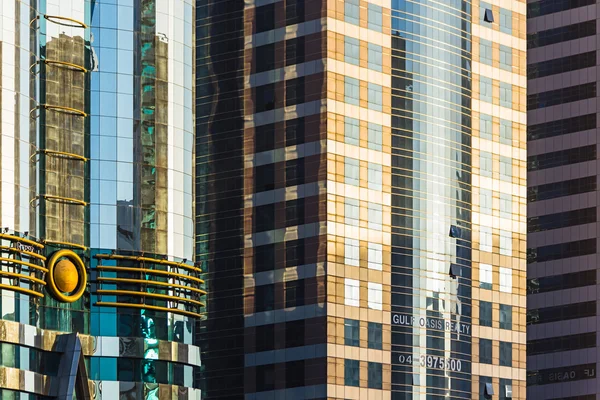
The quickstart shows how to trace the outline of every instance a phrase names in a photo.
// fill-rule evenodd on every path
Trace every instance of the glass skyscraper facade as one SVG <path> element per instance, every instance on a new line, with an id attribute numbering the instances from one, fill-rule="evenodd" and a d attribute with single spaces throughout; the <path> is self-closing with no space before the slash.
<path id="1" fill-rule="evenodd" d="M 200 266 L 194 258 L 194 131 L 195 97 L 193 61 L 195 4 L 190 0 L 13 0 L 0 3 L 0 154 L 1 158 L 0 219 L 0 398 L 9 399 L 71 398 L 74 390 L 78 398 L 115 399 L 198 399 L 201 394 L 199 387 L 200 352 L 196 325 L 203 312 L 205 291 Z"/>
<path id="2" fill-rule="evenodd" d="M 203 351 L 204 392 L 208 398 L 407 399 L 525 399 L 526 140 L 525 1 L 267 0 L 229 1 L 197 0 L 196 5 L 196 131 L 196 250 L 207 272 L 207 320 L 199 333 Z"/>

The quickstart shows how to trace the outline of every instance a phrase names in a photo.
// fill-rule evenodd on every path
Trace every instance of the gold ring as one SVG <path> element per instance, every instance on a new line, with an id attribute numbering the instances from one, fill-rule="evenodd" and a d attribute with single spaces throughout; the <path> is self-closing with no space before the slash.
<path id="1" fill-rule="evenodd" d="M 78 300 L 84 294 L 87 284 L 87 275 L 85 265 L 79 256 L 71 250 L 63 249 L 55 252 L 51 257 L 47 264 L 48 272 L 46 276 L 48 285 L 47 287 L 51 294 L 56 300 L 67 303 L 72 303 Z M 69 295 L 65 295 L 57 286 L 54 277 L 54 268 L 58 261 L 63 257 L 66 258 L 74 264 L 78 271 L 78 282 L 73 294 Z"/>

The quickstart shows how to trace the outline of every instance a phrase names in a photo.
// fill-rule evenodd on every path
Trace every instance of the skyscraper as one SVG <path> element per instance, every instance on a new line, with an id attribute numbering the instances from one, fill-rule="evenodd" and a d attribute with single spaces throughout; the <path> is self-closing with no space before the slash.
<path id="1" fill-rule="evenodd" d="M 193 69 L 194 5 L 191 0 L 25 0 L 0 3 L 0 109 L 1 162 L 0 245 L 0 395 L 1 399 L 74 398 L 92 398 L 200 399 L 197 373 L 201 363 L 195 325 L 202 312 L 204 291 L 198 263 L 194 263 L 193 188 L 194 73 Z"/>
<path id="2" fill-rule="evenodd" d="M 284 0 L 228 1 L 198 0 L 196 4 L 197 118 L 196 159 L 197 253 L 207 271 L 207 320 L 201 332 L 206 396 L 213 398 L 322 398 L 359 399 L 525 398 L 525 85 L 525 2 L 340 0 Z"/>
<path id="3" fill-rule="evenodd" d="M 527 166 L 528 170 L 527 319 L 527 387 L 528 398 L 589 400 L 598 398 L 597 360 L 598 302 L 597 279 L 597 212 L 598 199 L 597 142 L 597 38 L 596 0 L 573 1 L 537 1 L 528 3 L 528 126 L 527 130 L 528 150 Z"/>

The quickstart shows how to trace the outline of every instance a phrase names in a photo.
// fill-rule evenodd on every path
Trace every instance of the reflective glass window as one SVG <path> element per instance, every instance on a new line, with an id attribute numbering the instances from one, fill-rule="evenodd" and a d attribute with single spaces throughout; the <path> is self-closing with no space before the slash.
<path id="1" fill-rule="evenodd" d="M 510 71 L 512 71 L 512 48 L 508 46 L 502 45 L 500 45 L 500 68 Z"/>
<path id="2" fill-rule="evenodd" d="M 354 118 L 348 117 L 344 118 L 345 123 L 344 127 L 345 143 L 352 145 L 358 146 L 360 137 L 360 129 L 359 120 Z"/>
<path id="3" fill-rule="evenodd" d="M 382 151 L 382 127 L 381 125 L 369 122 L 368 125 L 368 147 L 373 150 Z"/>
<path id="4" fill-rule="evenodd" d="M 512 159 L 508 157 L 502 156 L 500 156 L 500 179 L 506 181 L 511 182 L 512 180 Z"/>
<path id="5" fill-rule="evenodd" d="M 359 25 L 360 11 L 359 4 L 359 0 L 344 0 L 344 7 L 345 21 L 352 24 Z"/>
<path id="6" fill-rule="evenodd" d="M 480 189 L 479 192 L 480 199 L 479 203 L 480 209 L 480 213 L 485 214 L 490 214 L 492 213 L 492 209 L 493 201 L 492 191 L 488 189 Z"/>
<path id="7" fill-rule="evenodd" d="M 500 143 L 506 144 L 508 145 L 512 145 L 513 128 L 513 124 L 511 120 L 500 119 Z"/>
<path id="8" fill-rule="evenodd" d="M 358 226 L 359 224 L 359 220 L 360 216 L 359 211 L 359 201 L 355 199 L 347 198 L 345 200 L 345 223 L 349 225 Z"/>
<path id="9" fill-rule="evenodd" d="M 345 83 L 344 87 L 345 93 L 345 102 L 349 104 L 359 105 L 360 95 L 360 87 L 359 80 L 346 76 L 345 79 Z"/>
<path id="10" fill-rule="evenodd" d="M 368 3 L 368 28 L 380 32 L 382 31 L 382 8 L 379 6 L 372 3 Z"/>
<path id="11" fill-rule="evenodd" d="M 508 83 L 502 82 L 500 82 L 500 105 L 504 107 L 511 108 L 512 108 L 512 85 Z"/>
<path id="12" fill-rule="evenodd" d="M 488 264 L 485 264 L 481 263 L 479 267 L 480 269 L 480 274 L 479 278 L 480 282 L 480 288 L 484 289 L 488 289 L 491 290 L 492 288 L 493 279 L 492 270 L 492 265 Z"/>
<path id="13" fill-rule="evenodd" d="M 351 319 L 345 319 L 344 326 L 345 346 L 354 346 L 358 347 L 360 344 L 360 321 Z"/>
<path id="14" fill-rule="evenodd" d="M 382 245 L 377 243 L 368 243 L 368 269 L 382 270 Z"/>
<path id="15" fill-rule="evenodd" d="M 378 310 L 382 310 L 382 284 L 378 283 L 368 282 L 368 308 Z"/>
<path id="16" fill-rule="evenodd" d="M 350 185 L 359 186 L 360 178 L 360 169 L 359 160 L 348 157 L 345 157 L 345 166 L 344 171 L 345 179 L 345 183 Z"/>
<path id="17" fill-rule="evenodd" d="M 482 76 L 480 76 L 480 100 L 483 101 L 491 103 L 492 101 L 493 94 L 492 87 L 492 80 L 493 79 Z"/>
<path id="18" fill-rule="evenodd" d="M 510 342 L 505 342 L 501 341 L 500 344 L 500 365 L 503 366 L 508 366 L 508 367 L 512 366 L 512 343 Z"/>
<path id="19" fill-rule="evenodd" d="M 374 389 L 382 389 L 382 364 L 374 362 L 368 362 L 368 387 Z"/>
<path id="20" fill-rule="evenodd" d="M 345 261 L 344 261 L 346 265 L 359 266 L 360 251 L 359 240 L 350 238 L 345 238 Z"/>
<path id="21" fill-rule="evenodd" d="M 479 338 L 479 362 L 485 364 L 492 364 L 492 340 L 486 339 L 481 338 L 480 340 Z"/>
<path id="22" fill-rule="evenodd" d="M 492 158 L 492 154 L 488 152 L 482 151 L 480 153 L 480 175 L 490 177 L 492 176 L 493 169 Z"/>
<path id="23" fill-rule="evenodd" d="M 360 57 L 360 44 L 359 40 L 351 37 L 346 36 L 344 45 L 345 49 L 344 54 L 345 58 L 345 62 L 356 65 L 359 65 Z"/>
<path id="24" fill-rule="evenodd" d="M 368 188 L 373 190 L 382 191 L 382 166 L 383 165 L 369 162 L 368 165 Z"/>
<path id="25" fill-rule="evenodd" d="M 492 140 L 493 136 L 493 126 L 492 119 L 491 115 L 484 114 L 480 114 L 480 137 L 483 139 Z"/>
<path id="26" fill-rule="evenodd" d="M 510 305 L 500 304 L 499 307 L 499 325 L 500 329 L 503 329 L 512 330 L 512 306 Z"/>
<path id="27" fill-rule="evenodd" d="M 381 204 L 374 203 L 368 202 L 368 228 L 376 230 L 382 230 L 382 208 Z"/>
<path id="28" fill-rule="evenodd" d="M 492 303 L 484 301 L 480 301 L 479 304 L 479 321 L 481 326 L 486 326 L 491 327 L 492 325 Z"/>
<path id="29" fill-rule="evenodd" d="M 354 279 L 345 278 L 345 304 L 349 306 L 354 306 L 358 307 L 360 299 L 360 289 L 359 291 L 360 286 L 359 281 Z"/>
<path id="30" fill-rule="evenodd" d="M 382 350 L 382 324 L 373 322 L 368 322 L 368 348 Z"/>
<path id="31" fill-rule="evenodd" d="M 512 269 L 503 267 L 500 267 L 500 291 L 503 292 L 508 293 L 512 293 L 513 280 L 512 279 Z"/>
<path id="32" fill-rule="evenodd" d="M 360 362 L 357 360 L 344 359 L 344 384 L 347 386 L 352 386 L 359 387 L 360 366 Z"/>
<path id="33" fill-rule="evenodd" d="M 499 21 L 500 31 L 508 34 L 512 34 L 512 11 L 506 9 L 500 8 L 500 19 Z"/>
<path id="34" fill-rule="evenodd" d="M 480 39 L 480 62 L 484 64 L 491 65 L 492 65 L 493 55 L 493 51 L 492 42 L 488 40 L 484 39 Z"/>
<path id="35" fill-rule="evenodd" d="M 383 95 L 382 91 L 382 87 L 383 86 L 371 83 L 368 83 L 368 108 L 378 111 L 382 111 L 382 99 Z"/>
<path id="36" fill-rule="evenodd" d="M 368 68 L 381 72 L 382 70 L 382 47 L 378 45 L 372 43 L 368 43 Z"/>

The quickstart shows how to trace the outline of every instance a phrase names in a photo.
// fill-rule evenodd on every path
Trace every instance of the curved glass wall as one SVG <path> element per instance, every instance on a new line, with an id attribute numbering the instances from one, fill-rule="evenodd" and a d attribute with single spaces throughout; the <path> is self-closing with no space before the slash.
<path id="1" fill-rule="evenodd" d="M 452 398 L 471 398 L 471 68 L 471 6 L 469 2 L 456 0 L 432 1 L 405 1 L 393 0 L 392 5 L 392 325 L 392 399 L 423 398 L 433 399 Z"/>

